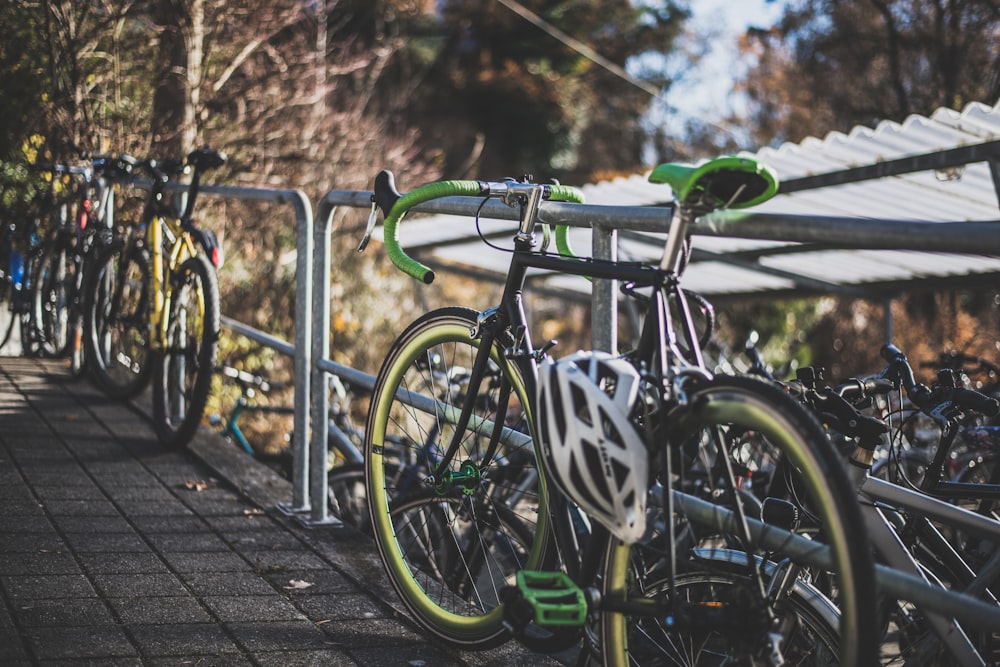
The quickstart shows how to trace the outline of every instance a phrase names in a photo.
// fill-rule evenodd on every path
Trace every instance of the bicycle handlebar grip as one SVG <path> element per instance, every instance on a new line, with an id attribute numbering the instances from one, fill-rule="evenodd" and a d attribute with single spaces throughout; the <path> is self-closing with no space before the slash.
<path id="1" fill-rule="evenodd" d="M 484 193 L 480 181 L 442 181 L 422 186 L 400 197 L 393 203 L 383 222 L 385 248 L 392 263 L 405 273 L 426 284 L 432 283 L 435 276 L 433 270 L 406 254 L 398 241 L 398 224 L 411 208 L 427 201 L 449 196 L 476 196 Z M 389 176 L 383 180 L 385 185 L 393 185 L 390 172 L 381 172 Z M 376 204 L 381 206 L 383 202 L 376 200 Z"/>
<path id="2" fill-rule="evenodd" d="M 584 195 L 578 187 L 553 184 L 554 185 L 547 185 L 548 193 L 547 200 L 569 203 L 576 203 L 580 204 L 584 203 Z"/>
<path id="3" fill-rule="evenodd" d="M 895 388 L 893 382 L 887 378 L 875 377 L 867 378 L 852 378 L 836 388 L 836 392 L 847 400 L 856 400 L 875 395 L 884 395 L 889 393 Z"/>
<path id="4" fill-rule="evenodd" d="M 950 390 L 950 397 L 953 402 L 960 407 L 966 409 L 979 413 L 988 417 L 993 417 L 1000 413 L 1000 402 L 996 399 L 971 389 L 956 388 Z"/>
<path id="5" fill-rule="evenodd" d="M 815 393 L 815 401 L 818 408 L 824 413 L 828 413 L 837 419 L 845 434 L 865 438 L 875 438 L 888 431 L 889 427 L 886 423 L 879 419 L 862 414 L 841 395 L 831 389 Z"/>
<path id="6" fill-rule="evenodd" d="M 889 364 L 897 374 L 898 378 L 904 389 L 910 392 L 916 385 L 912 369 L 905 355 L 901 350 L 891 343 L 888 343 L 881 348 L 881 355 Z"/>
<path id="7" fill-rule="evenodd" d="M 385 248 L 390 259 L 401 271 L 426 284 L 433 282 L 435 275 L 433 270 L 406 254 L 398 241 L 398 226 L 407 212 L 413 207 L 431 200 L 452 196 L 480 196 L 490 193 L 489 183 L 480 181 L 462 180 L 440 181 L 419 187 L 401 196 L 396 189 L 393 173 L 383 170 L 376 176 L 373 194 L 374 203 L 383 210 L 385 217 L 383 224 Z M 546 200 L 576 203 L 583 203 L 583 194 L 579 189 L 571 186 L 547 185 Z M 560 234 L 561 225 L 557 230 L 557 243 L 571 255 L 571 250 L 565 238 L 565 232 Z"/>

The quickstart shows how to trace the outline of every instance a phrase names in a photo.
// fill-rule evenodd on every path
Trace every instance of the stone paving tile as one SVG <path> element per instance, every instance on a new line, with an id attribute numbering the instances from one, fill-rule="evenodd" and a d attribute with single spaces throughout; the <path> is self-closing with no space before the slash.
<path id="1" fill-rule="evenodd" d="M 87 479 L 83 484 L 75 485 L 45 484 L 33 482 L 32 486 L 34 491 L 43 501 L 56 500 L 105 500 L 107 497 L 102 490 Z"/>
<path id="2" fill-rule="evenodd" d="M 85 568 L 90 574 L 169 574 L 169 569 L 162 559 L 156 554 L 151 552 L 139 552 L 81 553 L 79 557 Z"/>
<path id="3" fill-rule="evenodd" d="M 255 665 L 247 656 L 235 654 L 226 654 L 217 656 L 209 655 L 190 656 L 184 655 L 157 657 L 148 658 L 143 664 L 153 667 L 177 667 L 181 666 L 204 667 L 242 667 Z"/>
<path id="4" fill-rule="evenodd" d="M 145 597 L 185 595 L 187 591 L 179 580 L 171 574 L 100 574 L 94 575 L 94 582 L 104 595 L 111 597 Z"/>
<path id="5" fill-rule="evenodd" d="M 292 534 L 286 531 L 274 528 L 267 530 L 252 530 L 221 533 L 222 538 L 226 540 L 233 548 L 242 551 L 302 550 L 303 546 L 302 541 Z"/>
<path id="6" fill-rule="evenodd" d="M 267 595 L 276 590 L 257 574 L 249 571 L 232 572 L 202 572 L 180 573 L 189 588 L 197 595 L 201 596 L 224 595 Z"/>
<path id="7" fill-rule="evenodd" d="M 322 651 L 295 651 L 289 650 L 278 652 L 260 652 L 255 656 L 260 665 L 264 667 L 353 667 L 360 664 L 371 667 L 371 663 L 359 663 L 348 654 L 334 647 Z M 407 663 L 394 663 L 404 665 Z"/>
<path id="8" fill-rule="evenodd" d="M 0 553 L 0 571 L 7 575 L 68 575 L 83 574 L 75 558 L 69 553 L 62 551 L 13 552 Z"/>
<path id="9" fill-rule="evenodd" d="M 65 542 L 52 530 L 42 533 L 2 533 L 4 538 L 0 540 L 0 554 L 15 553 L 46 553 L 58 551 L 65 547 Z"/>
<path id="10" fill-rule="evenodd" d="M 195 516 L 195 514 L 179 500 L 173 498 L 153 500 L 136 499 L 116 500 L 118 507 L 122 514 L 130 518 L 145 517 L 168 516 L 176 517 Z"/>
<path id="11" fill-rule="evenodd" d="M 230 551 L 230 546 L 217 535 L 210 533 L 165 533 L 163 534 L 148 534 L 147 538 L 155 549 L 163 553 L 180 552 L 199 552 Z"/>
<path id="12" fill-rule="evenodd" d="M 334 643 L 355 648 L 373 648 L 389 646 L 411 646 L 415 644 L 421 644 L 425 641 L 424 637 L 408 626 L 396 620 L 381 618 L 373 619 L 343 619 L 321 625 L 322 630 Z"/>
<path id="13" fill-rule="evenodd" d="M 264 572 L 286 572 L 306 570 L 317 570 L 324 571 L 329 569 L 330 565 L 316 555 L 302 550 L 271 550 L 267 551 L 250 551 L 243 554 L 252 564 L 256 570 Z"/>
<path id="14" fill-rule="evenodd" d="M 221 621 L 229 623 L 243 623 L 273 621 L 290 621 L 307 620 L 306 616 L 287 600 L 273 591 L 270 595 L 255 595 L 204 596 L 203 601 Z"/>
<path id="15" fill-rule="evenodd" d="M 306 590 L 303 595 L 294 598 L 296 604 L 310 619 L 332 621 L 351 619 L 368 619 L 386 616 L 386 611 L 375 602 L 367 594 L 351 593 L 309 595 Z"/>
<path id="16" fill-rule="evenodd" d="M 20 500 L 34 500 L 34 496 L 27 488 L 20 485 L 22 482 L 19 474 L 10 471 L 5 474 L 0 474 L 0 502 L 5 503 L 9 501 Z"/>
<path id="17" fill-rule="evenodd" d="M 89 658 L 127 657 L 138 655 L 135 648 L 126 636 L 122 628 L 114 626 L 96 626 L 94 627 L 68 627 L 32 628 L 26 633 L 28 642 L 35 655 L 42 661 L 49 659 L 66 659 L 81 660 Z"/>
<path id="18" fill-rule="evenodd" d="M 45 504 L 46 510 L 55 517 L 114 516 L 119 516 L 120 512 L 111 502 L 100 498 L 91 498 L 87 499 L 48 500 Z"/>
<path id="19" fill-rule="evenodd" d="M 210 623 L 213 619 L 198 600 L 191 596 L 172 596 L 170 597 L 124 598 L 110 598 L 109 603 L 125 625 L 150 625 L 174 623 Z"/>
<path id="20" fill-rule="evenodd" d="M 132 526 L 124 517 L 118 515 L 114 516 L 69 516 L 53 517 L 54 522 L 59 530 L 65 534 L 81 533 L 88 534 L 127 534 L 134 533 Z"/>
<path id="21" fill-rule="evenodd" d="M 213 656 L 230 653 L 239 653 L 239 650 L 220 625 L 205 623 L 194 623 L 184 624 L 173 623 L 160 625 L 132 625 L 127 627 L 134 637 L 144 656 L 167 656 L 174 655 L 190 657 L 206 655 Z"/>
<path id="22" fill-rule="evenodd" d="M 328 639 L 324 632 L 307 620 L 293 621 L 243 623 L 231 623 L 227 626 L 241 645 L 252 651 L 286 651 L 320 649 L 328 647 Z"/>
<path id="23" fill-rule="evenodd" d="M 0 585 L 9 597 L 15 604 L 25 600 L 78 598 L 87 597 L 97 597 L 97 593 L 89 580 L 81 574 L 75 575 L 39 575 L 17 576 L 0 576 Z"/>
<path id="24" fill-rule="evenodd" d="M 230 552 L 172 552 L 163 554 L 164 558 L 173 569 L 179 573 L 202 572 L 224 572 L 247 571 L 251 570 L 252 566 L 238 554 Z"/>
<path id="25" fill-rule="evenodd" d="M 152 487 L 147 485 L 146 487 L 112 487 L 107 490 L 107 495 L 116 502 L 129 501 L 144 501 L 153 502 L 161 500 L 169 501 L 174 499 L 175 495 L 168 489 L 160 487 Z"/>
<path id="26" fill-rule="evenodd" d="M 357 593 L 362 591 L 355 583 L 331 567 L 325 570 L 291 570 L 279 572 L 265 573 L 264 578 L 272 584 L 276 589 L 287 590 L 290 596 L 305 595 L 311 596 L 325 594 Z M 300 590 L 284 588 L 293 580 L 307 582 L 311 584 L 309 588 Z"/>
<path id="27" fill-rule="evenodd" d="M 140 516 L 132 517 L 131 521 L 137 531 L 148 534 L 181 533 L 190 533 L 203 532 L 207 529 L 205 522 L 199 517 L 193 515 L 183 516 L 160 515 L 162 516 Z"/>
<path id="28" fill-rule="evenodd" d="M 38 533 L 52 533 L 55 529 L 51 522 L 44 515 L 40 516 L 24 515 L 9 515 L 0 513 L 0 535 L 9 534 Z"/>
<path id="29" fill-rule="evenodd" d="M 368 667 L 396 666 L 419 667 L 440 667 L 465 665 L 464 663 L 432 646 L 415 644 L 404 649 L 398 646 L 355 648 L 350 649 L 350 654 L 357 660 L 358 664 Z M 505 661 L 497 664 L 507 667 L 513 664 Z"/>
<path id="30" fill-rule="evenodd" d="M 103 625 L 114 625 L 115 622 L 104 601 L 94 598 L 46 599 L 27 600 L 16 605 L 15 612 L 18 622 L 25 627 L 61 627 Z"/>
<path id="31" fill-rule="evenodd" d="M 46 508 L 35 499 L 31 497 L 15 499 L 6 500 L 3 504 L 3 512 L 8 515 L 15 515 L 19 517 L 34 518 L 42 519 L 46 517 Z"/>
<path id="32" fill-rule="evenodd" d="M 94 534 L 80 533 L 66 535 L 66 540 L 74 551 L 78 553 L 134 552 L 145 552 L 150 548 L 137 533 L 128 534 L 124 533 L 116 534 Z"/>

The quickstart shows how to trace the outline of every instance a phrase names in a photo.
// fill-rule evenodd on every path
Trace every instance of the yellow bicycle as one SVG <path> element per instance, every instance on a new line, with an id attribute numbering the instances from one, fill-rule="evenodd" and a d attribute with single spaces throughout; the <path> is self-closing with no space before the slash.
<path id="1" fill-rule="evenodd" d="M 205 147 L 191 153 L 186 160 L 146 160 L 139 165 L 153 180 L 142 220 L 102 253 L 88 277 L 84 295 L 84 340 L 94 382 L 113 398 L 129 398 L 140 394 L 152 380 L 153 414 L 155 430 L 163 443 L 178 447 L 186 445 L 200 424 L 209 393 L 217 352 L 220 317 L 217 269 L 222 263 L 222 251 L 213 232 L 198 228 L 192 215 L 203 172 L 223 165 L 226 155 Z M 166 195 L 166 183 L 190 169 L 192 173 L 183 212 L 179 214 Z"/>

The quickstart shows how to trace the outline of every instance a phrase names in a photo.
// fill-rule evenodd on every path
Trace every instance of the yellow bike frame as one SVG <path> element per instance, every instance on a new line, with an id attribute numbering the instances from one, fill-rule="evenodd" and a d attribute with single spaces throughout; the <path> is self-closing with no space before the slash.
<path id="1" fill-rule="evenodd" d="M 173 289 L 167 277 L 178 269 L 185 260 L 197 254 L 198 248 L 190 234 L 183 230 L 180 219 L 175 219 L 158 216 L 151 221 L 147 229 L 147 241 L 150 252 L 150 347 L 155 350 L 163 350 L 166 345 L 169 318 Z M 199 313 L 204 313 L 203 295 L 199 292 Z"/>

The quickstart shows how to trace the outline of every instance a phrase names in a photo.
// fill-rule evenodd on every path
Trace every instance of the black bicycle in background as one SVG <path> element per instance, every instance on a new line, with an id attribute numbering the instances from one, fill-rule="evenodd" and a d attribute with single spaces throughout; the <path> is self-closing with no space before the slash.
<path id="1" fill-rule="evenodd" d="M 83 321 L 82 292 L 86 270 L 103 248 L 111 244 L 115 234 L 114 217 L 115 185 L 131 176 L 137 161 L 128 155 L 83 155 L 87 161 L 82 165 L 51 164 L 34 166 L 54 176 L 53 182 L 61 184 L 62 195 L 49 212 L 49 223 L 46 228 L 31 271 L 30 316 L 32 339 L 41 355 L 51 357 L 69 356 L 72 376 L 79 377 L 84 373 L 86 361 L 82 339 Z"/>

